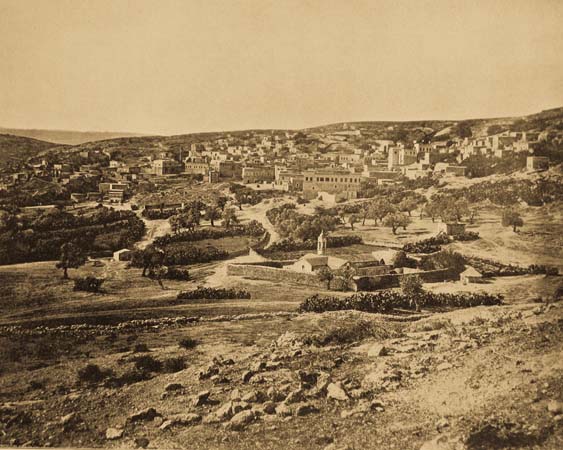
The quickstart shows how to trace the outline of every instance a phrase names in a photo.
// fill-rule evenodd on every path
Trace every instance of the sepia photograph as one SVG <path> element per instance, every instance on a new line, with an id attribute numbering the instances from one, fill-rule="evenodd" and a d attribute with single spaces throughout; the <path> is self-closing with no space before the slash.
<path id="1" fill-rule="evenodd" d="M 248 450 L 563 450 L 563 0 L 0 0 L 0 448 Z"/>

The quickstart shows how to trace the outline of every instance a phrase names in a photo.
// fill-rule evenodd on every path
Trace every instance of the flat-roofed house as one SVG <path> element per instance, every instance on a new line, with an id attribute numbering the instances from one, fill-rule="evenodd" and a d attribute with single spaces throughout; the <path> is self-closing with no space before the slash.
<path id="1" fill-rule="evenodd" d="M 319 193 L 325 192 L 329 194 L 333 194 L 337 199 L 353 199 L 357 198 L 360 188 L 361 178 L 361 174 L 354 174 L 348 171 L 330 170 L 308 170 L 303 173 L 303 196 L 308 199 L 312 199 L 318 197 Z"/>

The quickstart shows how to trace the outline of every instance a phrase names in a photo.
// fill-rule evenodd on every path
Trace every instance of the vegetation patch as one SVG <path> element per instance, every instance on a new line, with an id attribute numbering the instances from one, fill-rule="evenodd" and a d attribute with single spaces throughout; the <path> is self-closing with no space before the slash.
<path id="1" fill-rule="evenodd" d="M 394 334 L 377 324 L 366 320 L 360 320 L 349 323 L 333 326 L 319 333 L 307 337 L 302 341 L 307 345 L 315 345 L 320 346 L 348 344 L 375 337 L 379 339 L 385 339 L 390 337 Z"/>
<path id="2" fill-rule="evenodd" d="M 542 274 L 555 276 L 559 274 L 558 268 L 541 265 L 533 264 L 527 267 L 522 267 L 510 264 L 505 264 L 489 259 L 475 257 L 465 257 L 467 263 L 480 272 L 486 278 L 501 276 L 513 276 L 531 274 Z"/>
<path id="3" fill-rule="evenodd" d="M 359 293 L 346 297 L 330 297 L 314 295 L 304 300 L 299 307 L 299 312 L 315 312 L 319 313 L 328 311 L 349 310 L 356 310 L 374 313 L 389 313 L 397 309 L 408 309 L 415 310 L 421 307 L 448 307 L 463 308 L 481 306 L 502 305 L 503 295 L 498 295 L 467 293 L 454 294 L 422 292 L 415 294 L 409 294 L 387 291 L 372 293 Z"/>
<path id="4" fill-rule="evenodd" d="M 190 291 L 186 291 L 180 292 L 177 296 L 178 301 L 179 300 L 213 299 L 251 299 L 251 293 L 245 290 L 234 289 L 216 288 L 198 287 L 197 289 Z"/>
<path id="5" fill-rule="evenodd" d="M 74 279 L 74 284 L 73 291 L 81 291 L 97 293 L 100 292 L 100 289 L 105 280 L 104 279 L 89 276 L 85 277 Z"/>

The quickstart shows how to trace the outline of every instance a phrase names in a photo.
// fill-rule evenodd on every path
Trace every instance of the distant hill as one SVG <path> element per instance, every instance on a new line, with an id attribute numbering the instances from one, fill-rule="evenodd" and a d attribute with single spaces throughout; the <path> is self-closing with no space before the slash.
<path id="1" fill-rule="evenodd" d="M 0 170 L 10 167 L 14 168 L 27 159 L 33 157 L 42 152 L 58 146 L 58 144 L 30 138 L 8 134 L 0 134 Z"/>
<path id="2" fill-rule="evenodd" d="M 57 144 L 76 145 L 82 144 L 88 142 L 112 139 L 123 137 L 129 137 L 144 136 L 141 134 L 130 133 L 122 132 L 98 132 L 58 130 L 26 129 L 12 129 L 0 127 L 0 133 L 31 138 Z"/>
<path id="3" fill-rule="evenodd" d="M 532 131 L 563 130 L 563 107 L 559 107 L 526 116 L 495 118 L 486 118 L 463 120 L 427 120 L 405 121 L 370 121 L 337 123 L 314 127 L 302 130 L 311 133 L 331 133 L 354 129 L 361 131 L 363 136 L 370 136 L 377 139 L 406 140 L 421 140 L 435 135 L 435 139 L 446 139 L 455 136 L 455 126 L 463 121 L 470 126 L 473 136 L 485 136 L 489 127 L 495 125 L 517 131 Z"/>

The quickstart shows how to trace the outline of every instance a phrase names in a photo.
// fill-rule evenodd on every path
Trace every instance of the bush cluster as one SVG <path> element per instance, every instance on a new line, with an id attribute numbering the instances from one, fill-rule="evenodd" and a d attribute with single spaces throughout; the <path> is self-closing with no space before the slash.
<path id="1" fill-rule="evenodd" d="M 86 253 L 113 251 L 130 246 L 142 237 L 145 231 L 144 223 L 131 211 L 112 211 L 105 208 L 101 208 L 93 214 L 74 215 L 63 211 L 44 213 L 35 219 L 26 221 L 19 226 L 7 229 L 0 233 L 0 264 L 9 264 L 47 260 L 52 260 L 54 255 L 59 255 L 61 246 L 65 243 L 74 241 L 79 243 Z"/>
<path id="2" fill-rule="evenodd" d="M 441 250 L 441 246 L 447 244 L 451 242 L 449 237 L 445 233 L 441 233 L 436 236 L 432 237 L 412 243 L 408 243 L 403 246 L 402 250 L 409 253 L 433 253 L 437 252 Z"/>
<path id="3" fill-rule="evenodd" d="M 457 241 L 470 241 L 479 239 L 479 232 L 465 231 L 464 233 L 453 235 L 453 239 Z"/>
<path id="4" fill-rule="evenodd" d="M 179 347 L 187 350 L 195 348 L 198 344 L 197 340 L 194 339 L 190 337 L 186 337 L 181 339 L 178 343 Z"/>
<path id="5" fill-rule="evenodd" d="M 390 291 L 383 291 L 375 293 L 359 293 L 346 297 L 329 297 L 314 295 L 304 300 L 298 309 L 302 312 L 319 312 L 343 310 L 356 310 L 374 313 L 388 313 L 397 308 L 414 310 L 420 307 L 449 307 L 464 308 L 484 305 L 486 306 L 502 304 L 503 297 L 498 295 L 467 293 L 453 294 L 436 294 L 425 291 L 415 295 L 407 295 L 402 293 Z"/>
<path id="6" fill-rule="evenodd" d="M 250 299 L 251 295 L 248 291 L 236 289 L 216 288 L 198 287 L 197 289 L 190 291 L 182 291 L 177 296 L 178 300 L 213 299 Z"/>
<path id="7" fill-rule="evenodd" d="M 494 204 L 501 206 L 510 206 L 522 201 L 526 202 L 529 206 L 540 206 L 544 204 L 563 199 L 563 194 L 559 184 L 556 180 L 542 179 L 535 180 L 507 179 L 506 180 L 481 182 L 465 188 L 445 191 L 448 195 L 454 196 L 456 200 L 462 198 L 472 204 L 483 201 L 488 200 Z"/>
<path id="8" fill-rule="evenodd" d="M 186 281 L 190 280 L 190 275 L 188 270 L 186 269 L 181 269 L 171 266 L 172 267 L 168 267 L 164 276 L 165 279 L 182 281 Z"/>
<path id="9" fill-rule="evenodd" d="M 179 210 L 173 209 L 165 209 L 161 210 L 157 209 L 143 209 L 141 215 L 145 218 L 151 220 L 167 219 L 177 214 Z"/>
<path id="10" fill-rule="evenodd" d="M 264 234 L 265 230 L 259 222 L 253 220 L 247 224 L 234 226 L 228 229 L 220 228 L 209 228 L 197 229 L 193 231 L 186 231 L 175 234 L 168 234 L 164 236 L 156 238 L 154 241 L 155 245 L 162 247 L 166 246 L 172 243 L 181 242 L 191 242 L 209 239 L 218 239 L 226 237 L 247 236 L 260 236 Z"/>
<path id="11" fill-rule="evenodd" d="M 533 274 L 558 275 L 559 272 L 557 267 L 551 267 L 543 265 L 539 265 L 533 264 L 527 267 L 523 267 L 510 264 L 505 264 L 489 259 L 474 257 L 466 257 L 468 264 L 472 266 L 481 273 L 484 277 L 511 276 Z"/>
<path id="12" fill-rule="evenodd" d="M 84 367 L 78 370 L 78 378 L 80 382 L 91 383 L 98 383 L 109 377 L 113 375 L 112 371 L 108 369 L 102 369 L 97 365 L 93 364 L 89 364 Z"/>
<path id="13" fill-rule="evenodd" d="M 294 204 L 286 204 L 269 210 L 266 215 L 281 236 L 286 238 L 290 238 L 296 241 L 316 240 L 321 231 L 328 232 L 333 231 L 340 222 L 340 218 L 325 214 L 320 214 L 313 216 L 297 213 Z"/>
<path id="14" fill-rule="evenodd" d="M 193 246 L 186 246 L 181 248 L 167 247 L 164 259 L 164 264 L 168 266 L 179 265 L 187 265 L 195 263 L 201 263 L 228 258 L 228 252 L 217 248 L 213 246 L 208 246 L 204 248 Z"/>
<path id="15" fill-rule="evenodd" d="M 73 290 L 76 291 L 94 292 L 95 293 L 99 292 L 101 287 L 105 280 L 104 279 L 88 276 L 85 277 L 74 279 L 74 285 Z"/>

